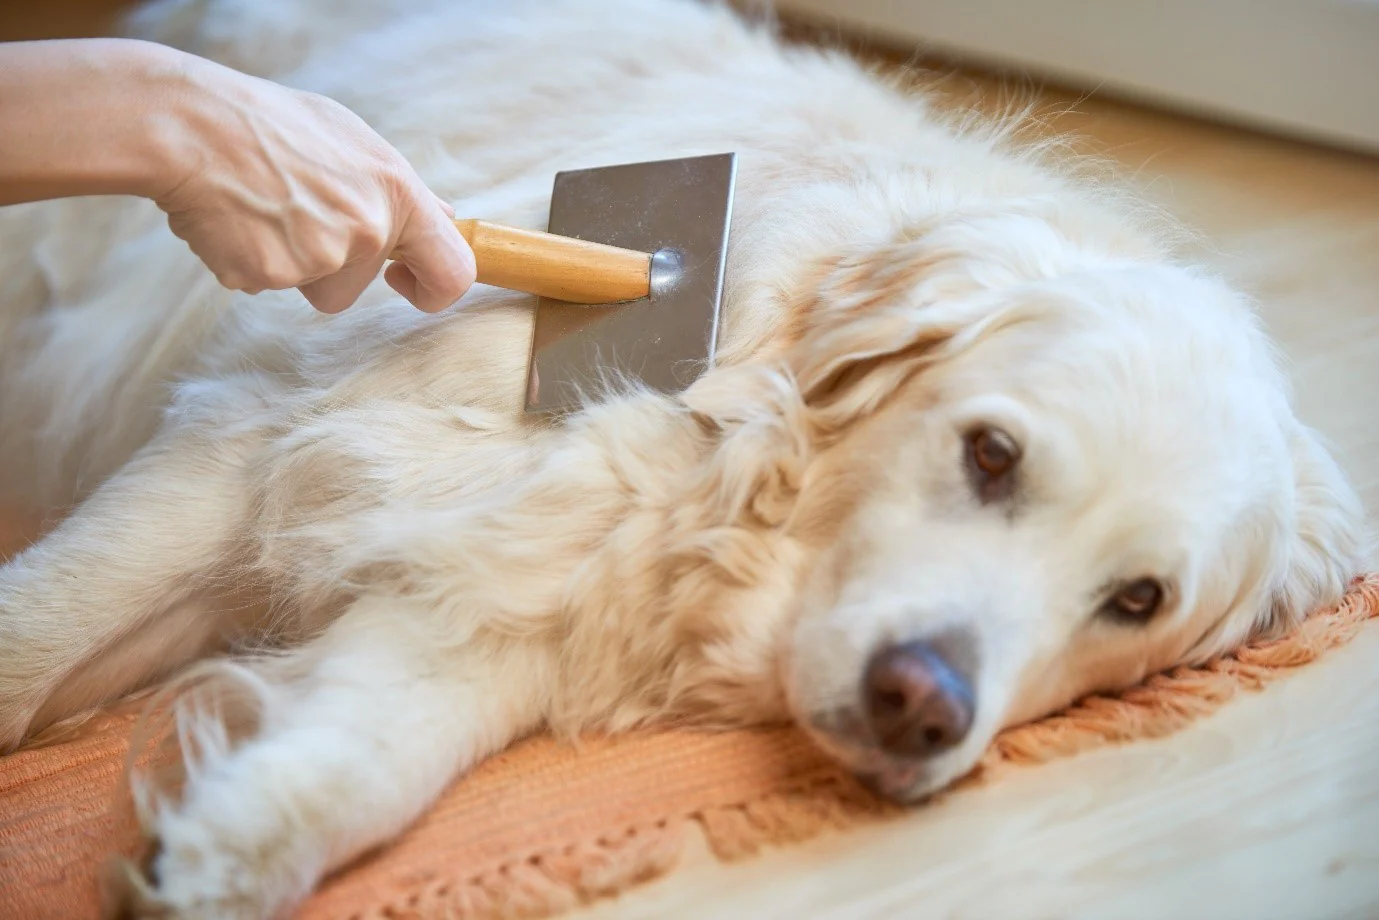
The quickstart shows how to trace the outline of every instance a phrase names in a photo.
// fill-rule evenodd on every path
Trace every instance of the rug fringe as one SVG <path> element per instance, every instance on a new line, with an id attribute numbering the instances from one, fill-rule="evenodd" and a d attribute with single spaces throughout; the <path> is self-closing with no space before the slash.
<path id="1" fill-rule="evenodd" d="M 778 791 L 752 801 L 704 809 L 628 830 L 618 839 L 604 838 L 508 863 L 493 872 L 460 880 L 437 881 L 397 899 L 351 915 L 349 920 L 477 920 L 548 917 L 668 874 L 682 858 L 690 823 L 698 824 L 716 858 L 728 861 L 753 855 L 765 847 L 806 840 L 826 830 L 846 828 L 902 810 L 866 793 L 840 771 L 838 776 L 795 789 Z"/>
<path id="2" fill-rule="evenodd" d="M 667 873 L 683 853 L 686 819 L 661 821 L 648 826 L 627 828 L 617 839 L 601 838 L 553 851 L 529 855 L 526 859 L 505 864 L 495 871 L 462 879 L 439 880 L 414 890 L 401 899 L 377 904 L 350 916 L 349 920 L 436 920 L 440 918 L 543 918 L 620 891 Z"/>
<path id="3" fill-rule="evenodd" d="M 845 829 L 867 820 L 872 820 L 901 812 L 900 807 L 881 800 L 865 790 L 852 778 L 839 770 L 837 776 L 815 781 L 798 788 L 778 790 L 753 801 L 701 810 L 690 816 L 701 825 L 711 850 L 719 859 L 730 861 L 753 855 L 766 847 L 803 841 L 831 829 Z"/>

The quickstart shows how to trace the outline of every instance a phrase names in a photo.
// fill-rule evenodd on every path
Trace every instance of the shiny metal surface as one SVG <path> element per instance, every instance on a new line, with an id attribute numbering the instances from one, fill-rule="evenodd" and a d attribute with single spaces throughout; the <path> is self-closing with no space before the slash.
<path id="1" fill-rule="evenodd" d="M 735 153 L 563 172 L 556 176 L 548 229 L 553 233 L 653 253 L 650 297 L 613 305 L 575 305 L 542 297 L 537 308 L 529 369 L 526 409 L 538 412 L 566 412 L 621 379 L 633 378 L 658 392 L 680 392 L 712 365 L 717 339 L 724 269 L 736 170 Z"/>

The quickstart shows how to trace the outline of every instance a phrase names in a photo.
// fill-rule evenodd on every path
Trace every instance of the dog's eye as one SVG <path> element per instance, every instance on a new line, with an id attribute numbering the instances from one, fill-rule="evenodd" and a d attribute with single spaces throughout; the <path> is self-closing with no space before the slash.
<path id="1" fill-rule="evenodd" d="M 1150 621 L 1162 606 L 1165 594 L 1163 587 L 1157 580 L 1150 578 L 1141 578 L 1125 585 L 1107 602 L 1104 612 L 1111 618 L 1121 623 L 1141 625 Z"/>
<path id="2" fill-rule="evenodd" d="M 1009 495 L 1012 483 L 1012 475 L 1021 457 L 1020 448 L 1009 434 L 997 428 L 985 427 L 973 430 L 967 437 L 967 458 L 969 468 L 982 501 L 987 502 L 998 500 Z"/>

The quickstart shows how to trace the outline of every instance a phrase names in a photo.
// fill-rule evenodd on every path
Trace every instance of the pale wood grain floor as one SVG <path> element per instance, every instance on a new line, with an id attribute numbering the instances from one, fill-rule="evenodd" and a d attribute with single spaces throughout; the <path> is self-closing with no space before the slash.
<path id="1" fill-rule="evenodd" d="M 698 847 L 671 876 L 573 915 L 586 918 L 672 917 L 1229 918 L 1379 918 L 1379 625 L 1373 625 L 1348 648 L 1172 738 L 1107 750 L 1022 772 L 993 786 L 955 795 L 907 817 L 723 866 Z M 1331 438 L 1373 515 L 1379 503 L 1379 162 L 1092 99 L 1051 124 L 1077 132 L 1148 184 L 1151 195 L 1204 233 L 1204 255 L 1259 294 L 1265 319 L 1291 359 L 1301 415 Z M 116 0 L 81 0 L 77 3 L 8 5 L 0 9 L 0 39 L 99 33 Z M 992 97 L 988 80 L 954 80 L 948 88 Z M 1043 98 L 1056 108 L 1069 97 L 1050 92 Z"/>

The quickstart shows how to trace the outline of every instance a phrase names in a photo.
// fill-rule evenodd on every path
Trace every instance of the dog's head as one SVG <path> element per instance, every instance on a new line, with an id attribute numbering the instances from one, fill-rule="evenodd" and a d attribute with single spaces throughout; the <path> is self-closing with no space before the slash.
<path id="1" fill-rule="evenodd" d="M 1271 349 L 1243 296 L 1213 277 L 1154 258 L 1124 257 L 1072 245 L 1048 220 L 996 214 L 955 218 L 823 265 L 796 292 L 798 333 L 778 366 L 721 375 L 700 396 L 712 405 L 716 387 L 736 406 L 756 387 L 751 409 L 727 421 L 721 472 L 745 516 L 806 548 L 778 668 L 791 713 L 827 749 L 885 793 L 905 801 L 922 797 L 970 770 L 1000 728 L 1047 714 L 1090 692 L 1123 687 L 1177 663 L 1200 662 L 1337 598 L 1361 561 L 1358 502 L 1330 457 L 1294 416 Z"/>

